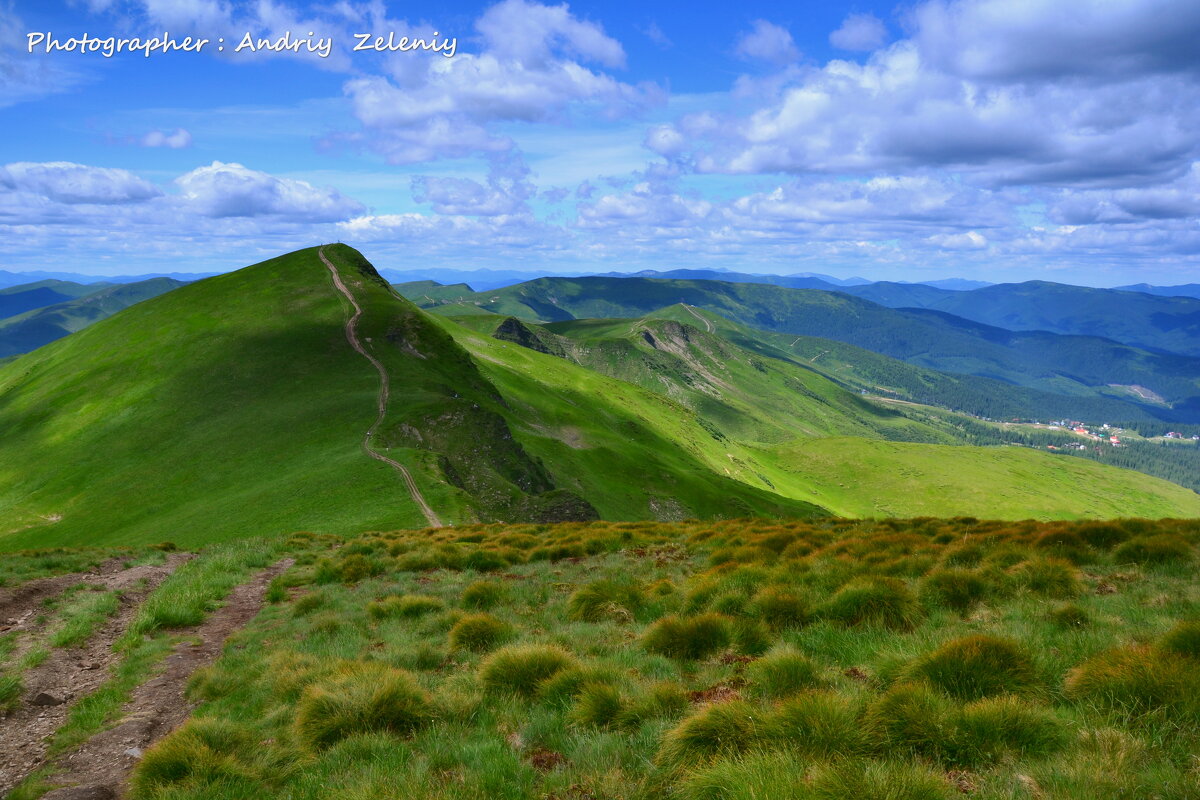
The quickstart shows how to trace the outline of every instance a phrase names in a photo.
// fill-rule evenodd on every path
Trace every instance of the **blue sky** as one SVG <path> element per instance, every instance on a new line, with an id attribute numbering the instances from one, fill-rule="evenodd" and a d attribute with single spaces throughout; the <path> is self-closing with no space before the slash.
<path id="1" fill-rule="evenodd" d="M 1093 285 L 1200 282 L 1200 5 L 1191 0 L 934 0 L 912 3 L 541 3 L 525 0 L 484 3 L 262 0 L 0 0 L 0 269 L 74 271 L 92 274 L 227 270 L 300 246 L 338 239 L 357 245 L 380 267 L 512 268 L 551 272 L 692 268 L 922 280 L 955 276 L 995 281 L 1042 279 Z M 29 32 L 48 32 L 60 43 L 75 37 L 201 36 L 213 40 L 201 53 L 117 54 L 27 51 Z M 455 52 L 351 52 L 356 32 L 430 37 L 455 38 Z M 307 37 L 331 39 L 332 54 L 230 52 L 243 35 Z"/>

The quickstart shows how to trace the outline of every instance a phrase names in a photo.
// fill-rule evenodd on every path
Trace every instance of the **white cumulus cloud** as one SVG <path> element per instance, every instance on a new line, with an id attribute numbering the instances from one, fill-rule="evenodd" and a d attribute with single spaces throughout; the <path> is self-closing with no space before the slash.
<path id="1" fill-rule="evenodd" d="M 215 161 L 210 165 L 197 168 L 175 179 L 186 205 L 200 214 L 211 217 L 253 217 L 270 215 L 295 221 L 318 222 L 334 222 L 346 219 L 365 210 L 362 205 L 330 188 L 318 188 L 304 181 L 277 177 L 238 164 Z"/>

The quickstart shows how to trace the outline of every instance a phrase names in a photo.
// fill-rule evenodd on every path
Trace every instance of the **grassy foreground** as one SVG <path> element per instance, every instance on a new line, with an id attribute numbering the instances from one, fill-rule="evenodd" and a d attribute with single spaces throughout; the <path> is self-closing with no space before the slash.
<path id="1" fill-rule="evenodd" d="M 201 703 L 192 720 L 147 753 L 133 777 L 134 798 L 674 798 L 717 800 L 764 798 L 1189 798 L 1198 797 L 1200 720 L 1200 597 L 1193 574 L 1200 521 L 990 522 L 926 519 L 903 521 L 624 523 L 500 526 L 367 534 L 347 541 L 298 533 L 285 547 L 301 555 L 267 592 L 272 605 L 231 640 L 221 661 L 193 677 L 191 693 Z"/>

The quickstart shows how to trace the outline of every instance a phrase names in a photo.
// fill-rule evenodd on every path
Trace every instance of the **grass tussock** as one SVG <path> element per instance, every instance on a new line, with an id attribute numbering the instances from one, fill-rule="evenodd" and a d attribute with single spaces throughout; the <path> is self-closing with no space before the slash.
<path id="1" fill-rule="evenodd" d="M 362 733 L 382 732 L 403 736 L 410 734 L 428 724 L 434 716 L 434 710 L 428 695 L 408 672 L 369 662 L 348 662 L 338 669 L 332 676 L 305 689 L 297 704 L 295 725 L 298 738 L 313 749 L 326 748 L 349 736 Z"/>
<path id="2" fill-rule="evenodd" d="M 706 613 L 690 617 L 670 616 L 662 618 L 648 628 L 642 638 L 642 645 L 649 652 L 677 659 L 702 659 L 727 647 L 732 641 L 733 632 L 729 617 L 714 613 Z"/>
<path id="3" fill-rule="evenodd" d="M 924 680 L 952 697 L 964 700 L 971 700 L 1003 694 L 1027 692 L 1037 686 L 1037 674 L 1032 660 L 1022 647 L 1013 641 L 993 636 L 975 635 L 951 641 L 916 661 L 907 672 L 908 678 Z"/>
<path id="4" fill-rule="evenodd" d="M 915 626 L 921 615 L 920 607 L 915 596 L 903 581 L 893 578 L 874 577 L 857 579 L 840 589 L 819 612 L 820 617 L 847 626 L 873 625 L 895 630 L 908 630 Z"/>
<path id="5" fill-rule="evenodd" d="M 572 655 L 560 647 L 544 645 L 512 645 L 494 652 L 480 665 L 479 676 L 481 684 L 489 691 L 508 692 L 531 697 L 537 694 L 539 685 L 564 670 L 575 667 L 579 664 Z"/>
<path id="6" fill-rule="evenodd" d="M 449 644 L 452 650 L 466 650 L 476 652 L 485 652 L 491 650 L 514 635 L 514 630 L 511 625 L 487 613 L 476 613 L 461 617 L 449 631 Z"/>

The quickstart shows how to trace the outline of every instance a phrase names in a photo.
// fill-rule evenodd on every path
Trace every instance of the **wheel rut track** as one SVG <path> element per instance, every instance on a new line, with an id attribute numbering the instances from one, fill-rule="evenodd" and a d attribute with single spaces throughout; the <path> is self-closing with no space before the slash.
<path id="1" fill-rule="evenodd" d="M 390 394 L 390 378 L 384 365 L 367 351 L 358 336 L 357 323 L 362 314 L 362 309 L 341 278 L 336 268 L 326 256 L 323 247 L 317 250 L 321 260 L 330 272 L 335 288 L 348 300 L 353 308 L 353 313 L 346 321 L 344 327 L 346 337 L 352 348 L 370 362 L 378 372 L 380 380 L 380 389 L 377 406 L 377 417 L 365 433 L 362 442 L 362 448 L 370 457 L 391 467 L 398 472 L 405 484 L 411 497 L 431 527 L 443 527 L 443 523 L 421 494 L 410 472 L 405 466 L 374 449 L 371 442 L 373 436 L 385 418 Z"/>
<path id="2" fill-rule="evenodd" d="M 59 593 L 68 586 L 83 582 L 110 591 L 120 591 L 120 605 L 115 615 L 104 621 L 81 646 L 68 648 L 51 648 L 46 660 L 22 675 L 25 686 L 18 708 L 0 719 L 0 797 L 44 762 L 49 736 L 66 721 L 73 701 L 92 693 L 109 678 L 109 668 L 119 660 L 112 645 L 127 629 L 143 599 L 192 556 L 183 553 L 169 555 L 164 564 L 121 568 L 122 559 L 110 559 L 94 573 L 79 573 L 31 583 L 18 596 L 27 600 L 45 597 L 48 589 L 59 588 Z M 32 699 L 44 693 L 58 702 L 52 705 L 33 705 Z M 35 640 L 27 643 L 30 648 L 42 642 Z M 68 581 L 60 587 L 52 581 Z"/>
<path id="3" fill-rule="evenodd" d="M 129 776 L 142 752 L 170 733 L 189 718 L 194 706 L 185 696 L 188 681 L 195 671 L 214 662 L 221 655 L 226 639 L 253 619 L 262 608 L 266 590 L 271 580 L 292 566 L 295 560 L 287 558 L 260 572 L 251 581 L 235 586 L 224 604 L 197 627 L 177 631 L 189 640 L 180 643 L 162 662 L 160 672 L 134 689 L 117 725 L 97 734 L 74 751 L 57 758 L 53 764 L 61 770 L 50 780 L 61 787 L 44 794 L 43 800 L 107 800 L 124 796 Z"/>

